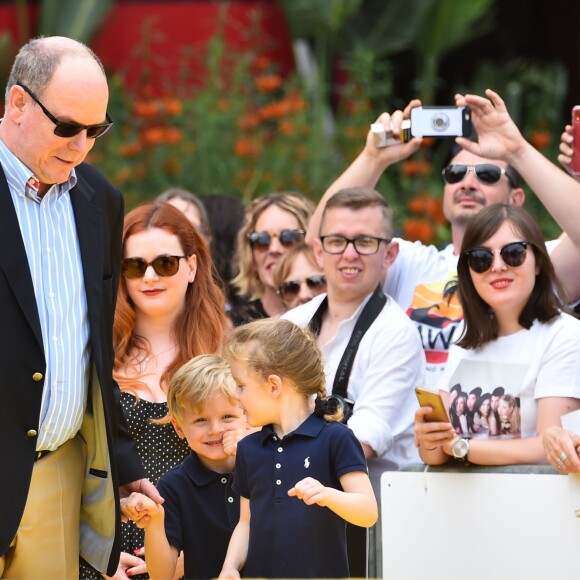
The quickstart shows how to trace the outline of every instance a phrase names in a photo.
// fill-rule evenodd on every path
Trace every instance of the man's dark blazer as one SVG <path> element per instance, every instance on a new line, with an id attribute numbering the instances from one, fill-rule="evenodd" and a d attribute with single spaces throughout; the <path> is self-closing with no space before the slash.
<path id="1" fill-rule="evenodd" d="M 87 465 L 81 512 L 81 555 L 98 569 L 113 574 L 116 569 L 120 545 L 118 498 L 118 486 L 144 477 L 143 469 L 133 443 L 127 432 L 119 402 L 119 390 L 112 378 L 114 358 L 112 343 L 112 328 L 117 289 L 119 281 L 124 204 L 121 193 L 108 182 L 100 172 L 85 163 L 76 168 L 77 184 L 70 192 L 75 219 L 83 268 L 90 328 L 91 372 L 87 409 L 80 433 L 87 445 Z M 2 487 L 0 495 L 0 555 L 5 553 L 17 531 L 26 502 L 34 462 L 46 362 L 43 347 L 40 322 L 29 268 L 19 225 L 5 176 L 0 165 L 0 305 L 0 456 Z"/>

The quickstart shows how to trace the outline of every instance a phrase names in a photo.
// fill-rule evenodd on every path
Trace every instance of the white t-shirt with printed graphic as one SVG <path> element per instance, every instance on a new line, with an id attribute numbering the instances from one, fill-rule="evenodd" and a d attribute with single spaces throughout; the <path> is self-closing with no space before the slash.
<path id="1" fill-rule="evenodd" d="M 475 350 L 467 350 L 455 345 L 451 347 L 445 371 L 437 387 L 448 392 L 453 385 L 460 384 L 463 392 L 468 393 L 477 386 L 482 389 L 481 399 L 501 386 L 505 393 L 514 396 L 519 404 L 520 437 L 530 437 L 536 435 L 537 407 L 536 399 L 547 397 L 569 397 L 580 398 L 580 320 L 566 314 L 561 314 L 548 323 L 535 322 L 529 330 L 524 329 L 508 336 L 502 336 Z"/>
<path id="2" fill-rule="evenodd" d="M 445 292 L 446 285 L 456 278 L 458 256 L 454 255 L 452 243 L 440 250 L 434 246 L 426 246 L 421 243 L 397 239 L 400 249 L 398 257 L 388 270 L 386 280 L 383 288 L 386 293 L 393 297 L 408 315 L 418 331 L 426 357 L 426 388 L 435 389 L 446 363 L 450 345 L 459 337 L 458 326 L 462 318 L 462 310 L 456 295 L 448 296 Z"/>
<path id="3" fill-rule="evenodd" d="M 396 239 L 400 249 L 398 257 L 388 270 L 383 289 L 385 293 L 393 297 L 410 318 L 418 331 L 426 358 L 426 388 L 435 390 L 444 371 L 451 345 L 460 338 L 462 328 L 463 312 L 456 293 L 450 295 L 447 290 L 457 277 L 458 256 L 454 254 L 453 244 L 448 245 L 441 251 L 436 246 Z M 546 242 L 547 251 L 551 253 L 560 240 Z"/>

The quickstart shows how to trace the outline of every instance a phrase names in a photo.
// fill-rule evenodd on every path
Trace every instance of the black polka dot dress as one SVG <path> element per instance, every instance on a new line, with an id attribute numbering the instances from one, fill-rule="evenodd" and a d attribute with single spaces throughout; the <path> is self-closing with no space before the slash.
<path id="1" fill-rule="evenodd" d="M 160 425 L 152 424 L 149 419 L 158 419 L 164 417 L 168 411 L 166 403 L 152 402 L 137 398 L 128 392 L 121 392 L 121 403 L 130 434 L 135 441 L 148 479 L 155 485 L 160 477 L 170 469 L 180 464 L 191 452 L 186 440 L 178 437 L 171 423 Z M 144 546 L 144 531 L 140 529 L 132 522 L 122 523 L 122 551 L 133 554 L 136 549 Z M 102 580 L 102 576 L 86 566 L 81 566 L 81 578 Z M 146 574 L 131 576 L 140 579 L 149 578 Z"/>

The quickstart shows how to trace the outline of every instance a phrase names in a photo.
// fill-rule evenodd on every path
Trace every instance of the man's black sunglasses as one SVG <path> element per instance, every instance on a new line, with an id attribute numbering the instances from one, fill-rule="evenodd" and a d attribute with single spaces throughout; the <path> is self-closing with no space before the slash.
<path id="1" fill-rule="evenodd" d="M 87 130 L 87 138 L 93 139 L 104 135 L 110 128 L 114 124 L 111 118 L 106 112 L 106 123 L 93 125 L 82 125 L 77 123 L 61 121 L 51 114 L 30 89 L 22 83 L 15 83 L 27 92 L 30 96 L 40 107 L 44 113 L 55 125 L 54 134 L 60 137 L 66 138 L 70 138 L 78 134 L 83 130 Z"/>
<path id="2" fill-rule="evenodd" d="M 449 184 L 455 184 L 461 181 L 472 171 L 475 176 L 480 182 L 491 185 L 498 183 L 502 175 L 506 174 L 506 170 L 498 165 L 487 163 L 473 165 L 459 164 L 452 164 L 446 167 L 442 171 L 442 175 L 445 182 Z M 509 176 L 507 176 L 509 181 Z"/>

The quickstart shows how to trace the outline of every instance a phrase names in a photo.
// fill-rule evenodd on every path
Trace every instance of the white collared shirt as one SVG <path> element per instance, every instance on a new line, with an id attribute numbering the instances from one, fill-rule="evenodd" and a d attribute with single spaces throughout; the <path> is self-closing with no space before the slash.
<path id="1" fill-rule="evenodd" d="M 353 415 L 348 424 L 360 441 L 370 446 L 386 463 L 386 469 L 399 469 L 407 465 L 420 462 L 414 443 L 414 415 L 418 405 L 414 388 L 424 384 L 425 358 L 417 331 L 406 315 L 391 297 L 387 296 L 387 302 L 362 339 L 355 357 L 348 385 L 348 397 L 355 402 Z M 341 322 L 334 337 L 321 347 L 324 362 L 328 393 L 331 393 L 334 379 L 338 366 L 363 307 L 370 298 L 370 293 L 351 317 Z M 326 295 L 322 294 L 307 303 L 289 311 L 281 316 L 305 328 Z"/>
<path id="2" fill-rule="evenodd" d="M 47 369 L 36 369 L 45 376 L 41 409 L 37 450 L 54 450 L 77 433 L 81 424 L 86 404 L 90 354 L 88 313 L 80 251 L 69 190 L 77 183 L 74 169 L 67 183 L 53 185 L 42 198 L 38 197 L 33 173 L 0 141 L 0 163 L 3 167 L 18 220 L 32 280 L 40 322 Z"/>

